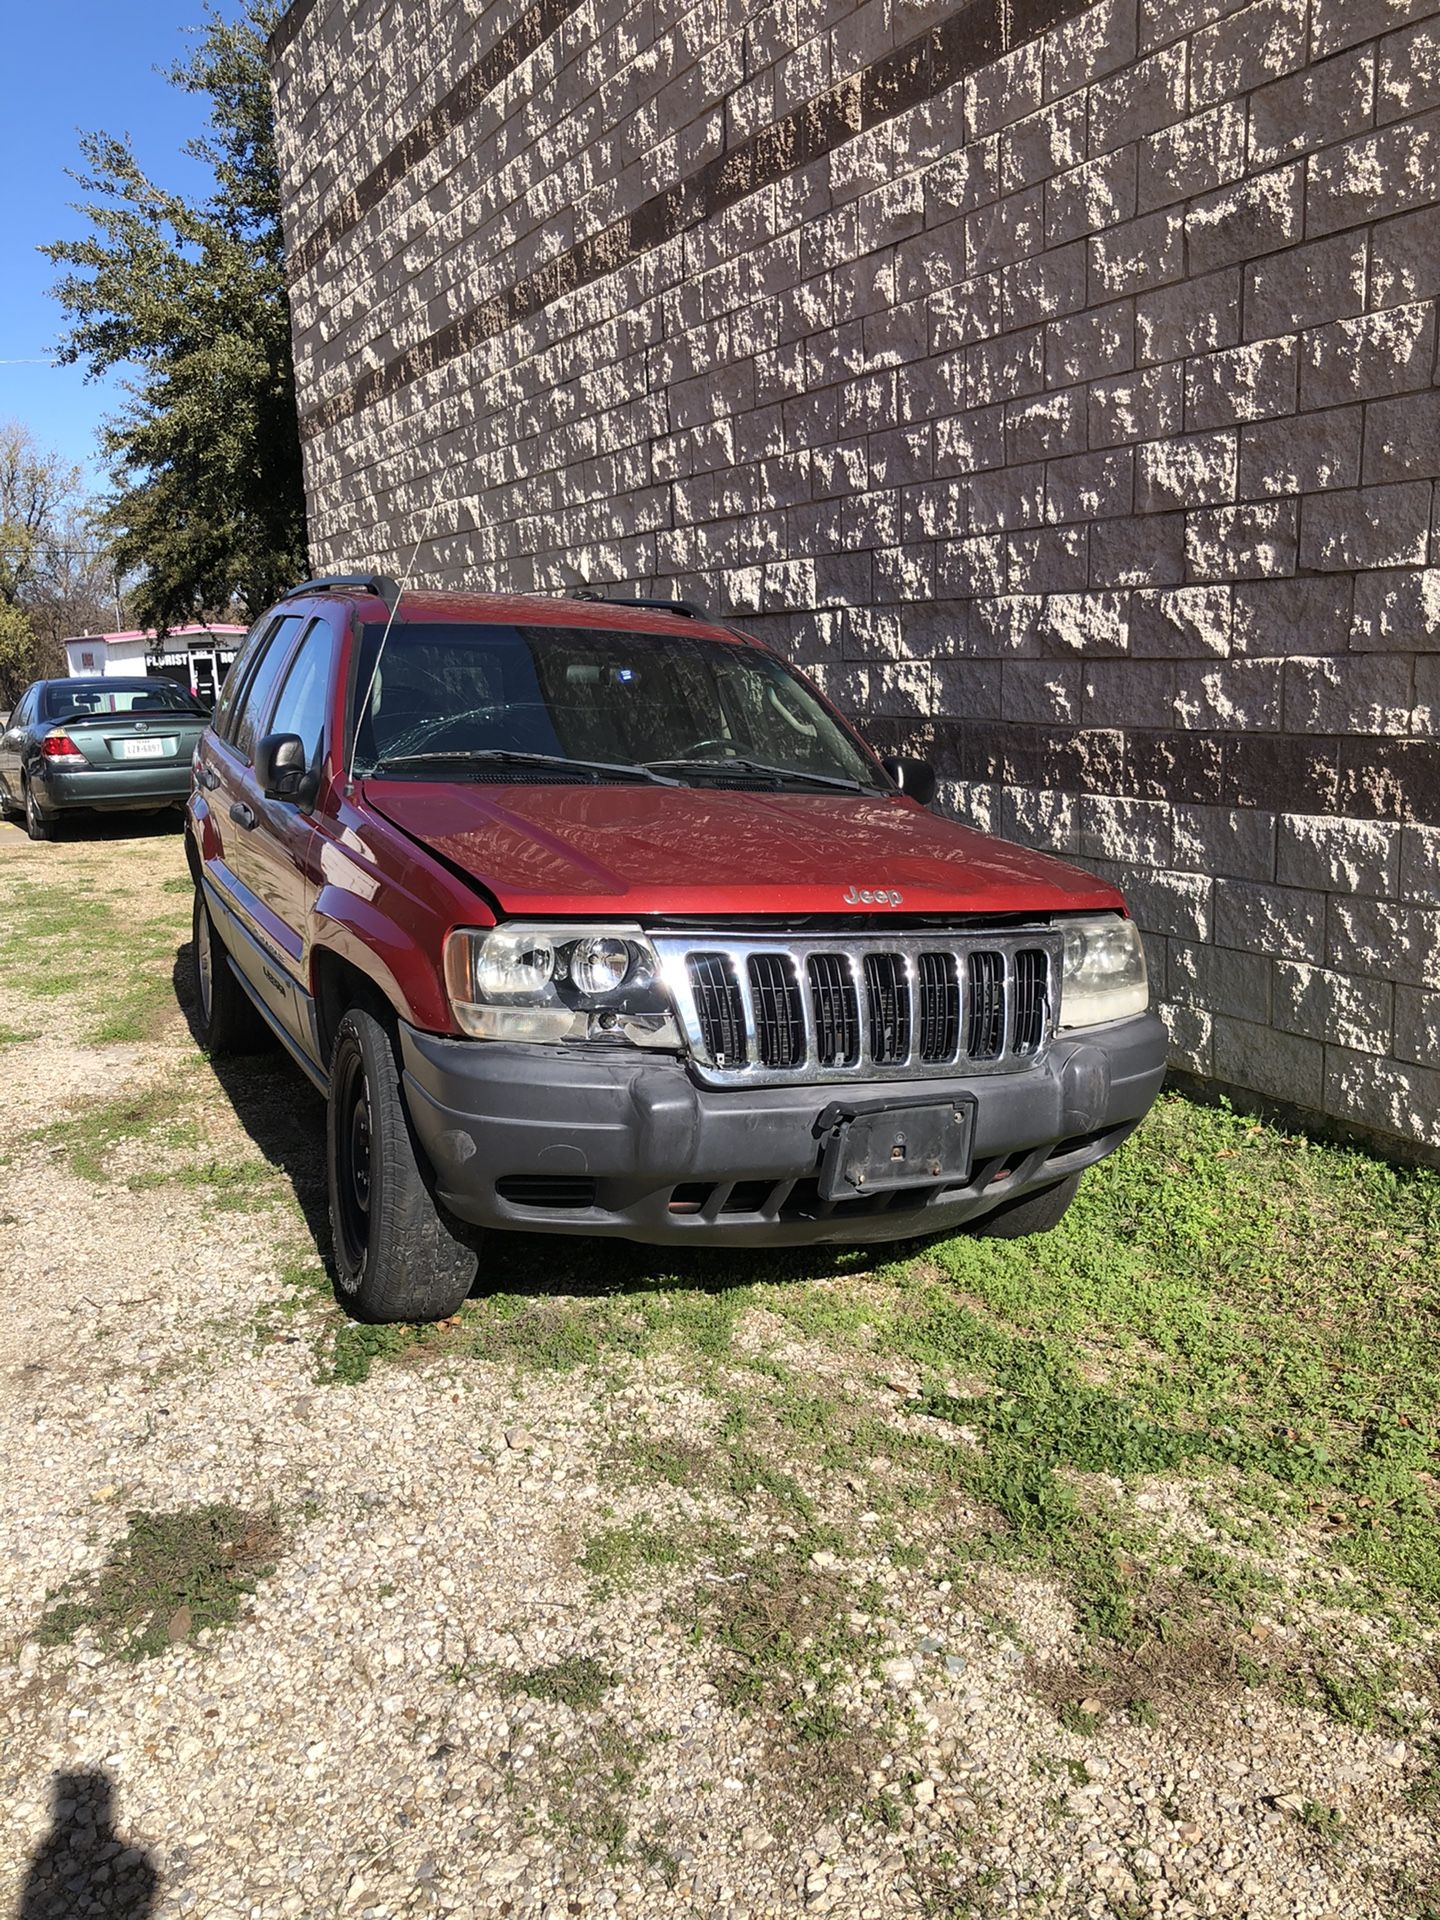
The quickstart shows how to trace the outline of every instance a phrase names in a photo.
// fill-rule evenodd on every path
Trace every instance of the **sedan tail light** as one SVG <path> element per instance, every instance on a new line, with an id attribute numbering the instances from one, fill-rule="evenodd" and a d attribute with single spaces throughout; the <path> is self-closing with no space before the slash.
<path id="1" fill-rule="evenodd" d="M 45 735 L 41 743 L 41 754 L 46 763 L 54 765 L 58 771 L 67 766 L 72 767 L 89 765 L 84 755 L 62 728 Z"/>

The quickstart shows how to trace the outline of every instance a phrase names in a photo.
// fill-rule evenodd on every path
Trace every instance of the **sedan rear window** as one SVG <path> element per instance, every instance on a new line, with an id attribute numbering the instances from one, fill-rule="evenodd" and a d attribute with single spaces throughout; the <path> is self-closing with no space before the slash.
<path id="1" fill-rule="evenodd" d="M 91 715 L 138 714 L 157 712 L 202 717 L 205 711 L 184 688 L 172 683 L 150 681 L 90 680 L 50 682 L 43 692 L 43 718 L 52 722 Z"/>

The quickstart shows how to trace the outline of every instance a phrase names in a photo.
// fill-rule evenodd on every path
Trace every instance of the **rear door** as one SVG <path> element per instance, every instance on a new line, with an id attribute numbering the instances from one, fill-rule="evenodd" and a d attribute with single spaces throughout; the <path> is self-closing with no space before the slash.
<path id="1" fill-rule="evenodd" d="M 290 654 L 268 705 L 257 710 L 249 763 L 241 775 L 244 804 L 253 821 L 234 842 L 233 864 L 265 942 L 285 963 L 285 982 L 266 977 L 272 1009 L 304 1048 L 318 1058 L 309 1015 L 307 913 L 316 888 L 317 836 L 311 811 L 289 800 L 266 797 L 254 776 L 254 744 L 269 734 L 294 734 L 304 743 L 307 768 L 318 773 L 323 758 L 338 637 L 327 618 L 317 616 L 308 622 L 298 644 Z"/>

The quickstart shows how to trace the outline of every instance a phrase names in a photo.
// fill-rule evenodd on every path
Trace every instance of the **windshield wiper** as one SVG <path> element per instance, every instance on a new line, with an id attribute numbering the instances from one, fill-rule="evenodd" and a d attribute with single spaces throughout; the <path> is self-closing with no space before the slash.
<path id="1" fill-rule="evenodd" d="M 883 790 L 847 776 L 827 774 L 805 769 L 776 766 L 743 757 L 727 757 L 723 760 L 679 758 L 648 763 L 651 769 L 681 769 L 723 774 L 733 772 L 743 775 L 769 777 L 779 780 L 797 780 L 833 788 L 864 793 L 875 793 Z"/>
<path id="2" fill-rule="evenodd" d="M 393 768 L 436 763 L 459 765 L 478 762 L 563 769 L 577 772 L 626 776 L 665 786 L 678 786 L 683 783 L 651 767 L 635 763 L 619 763 L 573 758 L 569 756 L 501 749 L 484 749 L 429 752 L 383 757 L 371 772 L 378 773 Z"/>

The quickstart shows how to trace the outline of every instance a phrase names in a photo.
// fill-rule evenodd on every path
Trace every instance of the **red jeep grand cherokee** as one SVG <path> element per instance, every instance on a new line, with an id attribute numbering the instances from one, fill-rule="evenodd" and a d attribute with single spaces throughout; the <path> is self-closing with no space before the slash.
<path id="1" fill-rule="evenodd" d="M 197 752 L 187 831 L 203 1038 L 217 1052 L 273 1031 L 328 1099 L 327 1158 L 336 1278 L 352 1312 L 368 1320 L 442 1318 L 475 1282 L 481 1227 L 616 1236 L 663 1244 L 765 1246 L 893 1240 L 975 1224 L 1011 1236 L 1058 1222 L 1085 1168 L 1119 1145 L 1149 1109 L 1164 1076 L 1165 1032 L 1148 1005 L 1143 946 L 1118 893 L 1089 875 L 928 813 L 935 780 L 923 762 L 879 761 L 813 686 L 767 646 L 680 603 L 405 592 L 382 579 L 344 578 L 300 586 L 250 632 Z"/>

